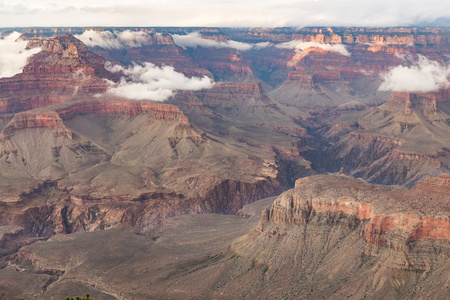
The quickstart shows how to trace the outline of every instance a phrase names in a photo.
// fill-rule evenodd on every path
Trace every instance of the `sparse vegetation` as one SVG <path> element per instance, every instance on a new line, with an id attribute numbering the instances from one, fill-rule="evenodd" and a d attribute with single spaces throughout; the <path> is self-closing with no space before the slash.
<path id="1" fill-rule="evenodd" d="M 65 300 L 92 300 L 92 297 L 91 299 L 89 294 L 88 293 L 85 297 L 81 298 L 77 296 L 76 298 L 70 297 L 65 298 Z"/>

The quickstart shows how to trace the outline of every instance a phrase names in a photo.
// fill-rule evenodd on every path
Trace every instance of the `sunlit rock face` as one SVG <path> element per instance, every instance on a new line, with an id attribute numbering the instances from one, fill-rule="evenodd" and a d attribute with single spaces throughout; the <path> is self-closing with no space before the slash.
<path id="1" fill-rule="evenodd" d="M 279 294 L 271 289 L 276 285 L 299 295 L 308 291 L 313 295 L 319 294 L 325 297 L 339 297 L 345 295 L 375 299 L 382 295 L 386 297 L 402 296 L 415 298 L 432 293 L 444 295 L 447 289 L 440 286 L 446 282 L 446 271 L 449 254 L 449 175 L 444 175 L 426 180 L 410 190 L 396 186 L 373 185 L 347 176 L 318 175 L 297 180 L 295 188 L 282 193 L 269 208 L 263 211 L 260 222 L 255 231 L 237 239 L 232 244 L 233 252 L 241 258 L 240 262 L 253 261 L 259 270 L 263 270 L 267 283 L 259 288 L 243 288 L 238 291 L 260 295 L 271 294 L 267 298 Z M 240 278 L 249 278 L 256 275 L 256 271 L 241 271 Z M 380 284 L 368 279 L 374 276 L 380 279 Z M 412 273 L 421 273 L 420 279 Z M 324 285 L 318 289 L 318 281 Z M 404 281 L 398 282 L 399 275 Z"/>
<path id="2" fill-rule="evenodd" d="M 354 217 L 357 223 L 366 223 L 361 234 L 367 242 L 379 245 L 394 244 L 389 239 L 389 232 L 403 231 L 406 237 L 405 243 L 429 238 L 433 239 L 446 240 L 450 239 L 450 222 L 448 218 L 450 177 L 447 173 L 438 177 L 430 177 L 411 190 L 406 190 L 398 188 L 390 188 L 369 184 L 346 177 L 318 176 L 298 180 L 294 189 L 284 193 L 274 203 L 270 209 L 263 214 L 263 220 L 276 224 L 291 225 L 306 225 L 317 216 L 325 216 L 330 217 L 334 215 Z M 426 214 L 414 212 L 419 196 L 429 192 L 428 197 L 434 199 L 434 203 L 427 203 L 421 209 L 425 208 Z M 405 249 L 406 245 L 395 245 L 400 248 Z"/>
<path id="3" fill-rule="evenodd" d="M 113 75 L 104 69 L 105 60 L 87 49 L 85 45 L 71 35 L 65 34 L 54 38 L 45 40 L 33 40 L 29 42 L 28 48 L 40 47 L 41 51 L 32 57 L 21 73 L 13 77 L 0 79 L 0 108 L 2 112 L 10 113 L 48 106 L 54 104 L 61 103 L 79 94 L 86 93 L 90 94 L 104 92 L 107 88 L 107 83 L 101 78 L 114 79 Z"/>

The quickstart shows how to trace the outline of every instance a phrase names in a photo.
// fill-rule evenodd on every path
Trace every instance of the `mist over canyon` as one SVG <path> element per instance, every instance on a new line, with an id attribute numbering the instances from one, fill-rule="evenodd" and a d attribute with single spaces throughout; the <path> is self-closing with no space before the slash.
<path id="1" fill-rule="evenodd" d="M 97 28 L 66 27 L 62 28 L 2 28 L 0 34 L 0 299 L 62 299 L 90 294 L 93 299 L 433 299 L 448 299 L 450 278 L 450 31 L 448 27 L 393 27 L 215 28 L 211 27 Z"/>

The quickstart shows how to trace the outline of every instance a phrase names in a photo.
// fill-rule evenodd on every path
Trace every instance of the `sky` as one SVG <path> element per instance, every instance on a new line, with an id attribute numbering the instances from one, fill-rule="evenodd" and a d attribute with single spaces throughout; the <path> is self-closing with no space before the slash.
<path id="1" fill-rule="evenodd" d="M 78 26 L 82 27 L 93 26 L 175 26 L 274 27 L 290 26 L 294 27 L 313 26 L 390 26 L 429 25 L 450 26 L 450 1 L 446 0 L 304 0 L 296 1 L 280 0 L 119 0 L 0 0 L 0 27 L 59 26 Z"/>

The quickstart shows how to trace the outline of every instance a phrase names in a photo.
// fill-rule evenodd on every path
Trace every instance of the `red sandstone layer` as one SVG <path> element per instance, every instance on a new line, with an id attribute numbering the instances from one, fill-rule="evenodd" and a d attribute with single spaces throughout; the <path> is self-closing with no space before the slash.
<path id="1" fill-rule="evenodd" d="M 189 125 L 188 119 L 176 106 L 168 104 L 151 102 L 118 100 L 105 100 L 103 101 L 88 101 L 76 103 L 56 110 L 63 120 L 71 119 L 78 114 L 99 114 L 118 113 L 133 116 L 145 112 L 151 115 L 151 117 L 157 120 L 172 121 L 178 122 L 183 125 Z"/>
<path id="2" fill-rule="evenodd" d="M 7 138 L 11 136 L 15 131 L 28 128 L 47 128 L 56 130 L 54 134 L 58 136 L 65 136 L 71 139 L 72 137 L 72 132 L 65 127 L 62 120 L 59 115 L 55 112 L 41 113 L 27 112 L 23 112 L 15 115 L 13 119 L 7 125 L 2 131 L 0 135 L 0 138 Z"/>
<path id="3" fill-rule="evenodd" d="M 271 208 L 264 213 L 262 220 L 285 225 L 300 225 L 309 223 L 316 216 L 322 216 L 328 218 L 335 213 L 334 220 L 351 217 L 356 218 L 361 222 L 368 221 L 361 234 L 370 243 L 380 245 L 392 245 L 391 234 L 405 236 L 405 242 L 427 239 L 450 239 L 450 219 L 448 215 L 450 211 L 448 204 L 450 200 L 450 176 L 445 174 L 435 178 L 429 178 L 411 190 L 402 190 L 369 184 L 362 181 L 340 176 L 327 176 L 323 175 L 300 179 L 296 181 L 295 188 L 284 193 L 275 201 Z M 434 201 L 443 205 L 428 209 L 428 215 L 410 210 L 414 206 L 413 202 L 418 195 L 424 195 L 424 191 L 428 195 L 428 200 L 424 197 L 423 201 Z M 405 245 L 395 245 L 395 247 L 405 247 Z"/>

